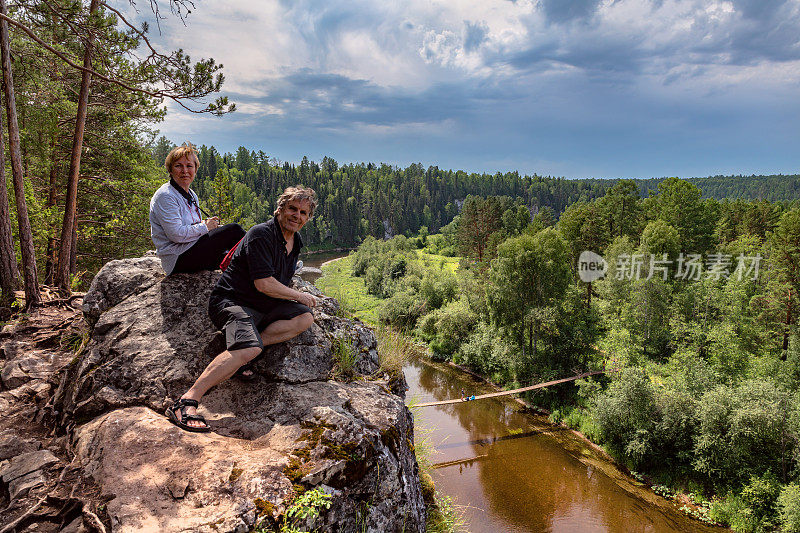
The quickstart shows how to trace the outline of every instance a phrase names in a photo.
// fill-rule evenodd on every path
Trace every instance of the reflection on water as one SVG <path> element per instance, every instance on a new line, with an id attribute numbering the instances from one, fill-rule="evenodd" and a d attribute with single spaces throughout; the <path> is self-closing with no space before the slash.
<path id="1" fill-rule="evenodd" d="M 494 398 L 480 401 L 416 409 L 415 416 L 418 425 L 431 430 L 430 439 L 437 452 L 430 459 L 437 466 L 432 473 L 438 491 L 454 498 L 456 504 L 464 507 L 471 532 L 606 532 L 617 533 L 717 532 L 721 529 L 708 527 L 685 516 L 672 505 L 652 493 L 637 486 L 570 431 L 550 425 L 545 418 L 522 413 L 519 404 L 510 399 Z M 404 370 L 410 389 L 407 397 L 418 402 L 439 401 L 484 392 L 485 388 L 468 376 L 442 365 L 413 361 Z"/>

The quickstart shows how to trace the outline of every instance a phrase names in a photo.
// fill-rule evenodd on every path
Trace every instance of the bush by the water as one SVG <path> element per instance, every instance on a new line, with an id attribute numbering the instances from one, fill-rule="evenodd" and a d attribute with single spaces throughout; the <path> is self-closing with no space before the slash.
<path id="1" fill-rule="evenodd" d="M 503 385 L 523 386 L 599 368 L 618 371 L 591 380 L 544 389 L 525 395 L 528 401 L 551 410 L 554 419 L 582 431 L 622 462 L 676 490 L 697 491 L 713 502 L 710 514 L 739 531 L 800 530 L 800 333 L 797 322 L 800 311 L 800 211 L 796 205 L 761 202 L 704 200 L 696 185 L 671 177 L 644 199 L 633 182 L 620 180 L 600 199 L 573 203 L 559 216 L 539 212 L 531 221 L 529 209 L 505 198 L 467 197 L 458 216 L 438 234 L 378 241 L 368 238 L 355 255 L 355 270 L 371 293 L 381 297 L 380 321 L 410 331 L 428 344 L 431 355 L 460 363 Z M 587 283 L 578 276 L 579 257 L 587 249 L 605 256 L 606 278 Z M 455 248 L 462 256 L 455 274 L 446 256 Z"/>

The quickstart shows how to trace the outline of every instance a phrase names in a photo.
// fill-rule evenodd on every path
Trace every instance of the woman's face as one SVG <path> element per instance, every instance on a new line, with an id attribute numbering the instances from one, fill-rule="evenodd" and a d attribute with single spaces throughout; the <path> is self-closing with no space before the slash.
<path id="1" fill-rule="evenodd" d="M 197 169 L 194 160 L 188 158 L 184 156 L 174 161 L 171 168 L 171 176 L 184 190 L 188 192 L 189 188 L 195 177 Z"/>

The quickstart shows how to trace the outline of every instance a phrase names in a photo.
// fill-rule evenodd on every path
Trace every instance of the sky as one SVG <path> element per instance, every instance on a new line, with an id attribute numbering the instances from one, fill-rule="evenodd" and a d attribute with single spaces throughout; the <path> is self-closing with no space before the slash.
<path id="1" fill-rule="evenodd" d="M 723 174 L 799 174 L 800 168 L 800 0 L 745 0 L 723 1 L 679 0 L 406 0 L 398 3 L 375 0 L 198 0 L 183 24 L 174 16 L 161 21 L 161 34 L 153 27 L 154 41 L 164 49 L 182 48 L 194 59 L 211 57 L 225 66 L 224 94 L 236 103 L 237 111 L 222 117 L 192 114 L 168 103 L 168 117 L 156 127 L 173 142 L 213 145 L 223 152 L 234 152 L 240 146 L 262 151 L 282 161 L 299 162 L 304 155 L 317 162 L 327 155 L 340 163 L 371 162 L 405 166 L 414 163 L 475 172 L 517 171 L 521 173 L 582 178 L 696 177 Z"/>

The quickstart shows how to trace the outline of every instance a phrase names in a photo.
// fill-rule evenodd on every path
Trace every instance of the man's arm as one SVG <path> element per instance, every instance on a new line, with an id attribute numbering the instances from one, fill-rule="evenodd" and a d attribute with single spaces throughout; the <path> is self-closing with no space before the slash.
<path id="1" fill-rule="evenodd" d="M 261 278 L 254 280 L 254 284 L 257 290 L 270 297 L 288 300 L 294 300 L 311 308 L 315 307 L 317 302 L 315 298 L 309 294 L 300 292 L 284 285 L 272 276 L 265 278 Z"/>

